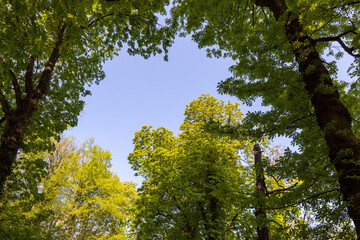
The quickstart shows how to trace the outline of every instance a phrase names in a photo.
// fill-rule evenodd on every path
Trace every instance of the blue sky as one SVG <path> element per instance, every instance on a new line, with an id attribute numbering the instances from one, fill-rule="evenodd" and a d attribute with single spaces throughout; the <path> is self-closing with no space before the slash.
<path id="1" fill-rule="evenodd" d="M 127 160 L 127 156 L 133 149 L 132 140 L 135 132 L 141 129 L 143 125 L 150 125 L 155 128 L 163 126 L 176 133 L 183 120 L 184 106 L 204 93 L 226 101 L 236 102 L 236 98 L 225 95 L 219 95 L 216 90 L 218 82 L 231 76 L 228 69 L 234 62 L 229 59 L 208 58 L 204 49 L 198 49 L 196 44 L 188 38 L 177 38 L 169 53 L 169 61 L 165 62 L 161 55 L 145 60 L 139 56 L 129 56 L 125 50 L 120 52 L 119 56 L 104 64 L 104 70 L 107 77 L 98 85 L 91 86 L 92 96 L 86 97 L 86 105 L 79 119 L 78 126 L 65 132 L 65 136 L 74 136 L 79 144 L 94 136 L 96 144 L 100 145 L 103 149 L 110 150 L 112 154 L 113 171 L 119 176 L 122 181 L 133 181 L 140 184 L 141 179 L 135 176 Z M 242 105 L 241 110 L 245 113 L 249 108 Z M 290 142 L 282 140 L 281 144 L 285 146 Z M 255 109 L 260 107 L 255 105 Z"/>
<path id="2" fill-rule="evenodd" d="M 126 158 L 133 148 L 132 140 L 136 131 L 140 130 L 143 125 L 150 125 L 155 128 L 163 126 L 176 133 L 183 120 L 184 106 L 202 94 L 209 94 L 219 99 L 235 102 L 236 98 L 225 95 L 219 95 L 216 90 L 218 82 L 225 79 L 231 75 L 228 69 L 234 62 L 229 59 L 218 59 L 206 57 L 206 50 L 198 49 L 196 44 L 187 38 L 178 38 L 169 53 L 169 61 L 165 62 L 161 55 L 145 60 L 139 56 L 129 56 L 125 50 L 120 52 L 119 56 L 104 64 L 104 70 L 107 77 L 98 85 L 91 86 L 92 95 L 85 99 L 86 105 L 79 118 L 78 126 L 65 132 L 65 136 L 74 136 L 78 144 L 94 136 L 96 144 L 100 145 L 103 149 L 110 150 L 112 154 L 113 171 L 119 176 L 122 181 L 128 180 L 140 183 L 140 179 L 135 177 Z"/>

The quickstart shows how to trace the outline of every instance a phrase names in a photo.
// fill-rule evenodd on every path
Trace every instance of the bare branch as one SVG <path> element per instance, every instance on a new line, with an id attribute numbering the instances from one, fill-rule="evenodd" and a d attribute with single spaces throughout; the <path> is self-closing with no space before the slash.
<path id="1" fill-rule="evenodd" d="M 17 105 L 19 105 L 21 101 L 21 92 L 20 88 L 19 83 L 15 74 L 11 68 L 9 71 L 12 76 L 12 82 L 14 89 L 15 93 L 15 97 Z"/>

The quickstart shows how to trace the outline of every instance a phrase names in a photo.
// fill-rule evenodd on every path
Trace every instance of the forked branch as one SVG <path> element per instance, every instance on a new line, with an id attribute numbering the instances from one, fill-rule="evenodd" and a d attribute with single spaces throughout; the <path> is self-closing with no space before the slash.
<path id="1" fill-rule="evenodd" d="M 354 30 L 349 30 L 337 36 L 328 37 L 324 37 L 316 39 L 314 40 L 317 42 L 332 42 L 337 41 L 344 50 L 350 55 L 356 58 L 360 57 L 360 54 L 355 54 L 354 51 L 355 50 L 354 47 L 348 47 L 341 38 L 346 35 L 350 33 L 357 34 Z"/>

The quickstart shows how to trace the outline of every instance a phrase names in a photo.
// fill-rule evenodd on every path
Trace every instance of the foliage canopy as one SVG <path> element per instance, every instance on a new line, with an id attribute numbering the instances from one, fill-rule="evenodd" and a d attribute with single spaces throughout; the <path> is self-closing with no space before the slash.
<path id="1" fill-rule="evenodd" d="M 233 77 L 219 83 L 219 92 L 236 96 L 244 103 L 250 105 L 256 100 L 260 98 L 264 106 L 271 106 L 270 111 L 264 112 L 258 111 L 250 113 L 244 118 L 244 129 L 239 129 L 240 135 L 261 137 L 265 133 L 271 137 L 279 135 L 294 138 L 293 144 L 299 147 L 296 156 L 299 164 L 312 169 L 320 175 L 327 171 L 330 176 L 335 173 L 340 185 L 340 190 L 348 207 L 349 216 L 353 219 L 358 235 L 360 234 L 360 167 L 359 123 L 353 120 L 359 115 L 359 47 L 359 9 L 360 3 L 356 1 L 315 1 L 257 0 L 253 1 L 213 0 L 209 1 L 177 0 L 172 9 L 172 25 L 184 35 L 190 34 L 200 47 L 207 47 L 210 56 L 221 57 L 231 57 L 237 62 L 231 69 Z M 351 80 L 338 78 L 337 60 L 346 53 L 353 59 L 348 73 Z M 293 154 L 287 157 L 289 164 L 294 164 Z"/>
<path id="2" fill-rule="evenodd" d="M 19 149 L 23 149 L 47 147 L 50 143 L 50 137 L 57 136 L 68 127 L 77 125 L 77 117 L 82 109 L 84 104 L 80 97 L 90 94 L 86 87 L 101 80 L 106 76 L 102 70 L 102 63 L 111 58 L 127 44 L 130 55 L 139 54 L 147 58 L 152 54 L 166 52 L 171 43 L 172 30 L 158 24 L 158 14 L 165 14 L 165 7 L 169 1 L 118 1 L 104 0 L 62 1 L 40 0 L 32 1 L 0 0 L 0 17 L 0 107 L 0 192 L 11 169 L 12 164 Z"/>
<path id="3" fill-rule="evenodd" d="M 134 183 L 122 182 L 109 170 L 111 157 L 109 151 L 104 151 L 91 140 L 85 143 L 78 149 L 72 140 L 66 138 L 57 143 L 55 151 L 51 153 L 42 152 L 38 154 L 31 153 L 22 155 L 17 159 L 14 171 L 7 184 L 6 193 L 0 207 L 0 238 L 5 239 L 132 239 L 131 227 L 133 215 L 133 203 L 137 195 Z"/>

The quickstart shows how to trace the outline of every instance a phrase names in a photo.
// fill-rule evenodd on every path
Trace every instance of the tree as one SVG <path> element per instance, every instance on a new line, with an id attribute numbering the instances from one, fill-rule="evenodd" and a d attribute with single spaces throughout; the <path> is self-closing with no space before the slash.
<path id="1" fill-rule="evenodd" d="M 240 148 L 245 148 L 244 144 L 225 137 L 218 137 L 205 131 L 205 124 L 211 119 L 216 119 L 222 122 L 236 122 L 240 120 L 242 114 L 239 110 L 237 104 L 225 103 L 209 96 L 203 95 L 188 105 L 185 111 L 185 119 L 180 128 L 181 132 L 178 137 L 173 136 L 172 132 L 162 127 L 157 129 L 145 126 L 139 131 L 135 133 L 134 144 L 134 150 L 129 156 L 129 161 L 136 172 L 144 178 L 143 185 L 139 189 L 139 197 L 136 204 L 138 210 L 136 220 L 138 239 L 222 239 L 227 235 L 232 235 L 232 220 L 236 214 L 237 206 L 243 205 L 244 195 L 240 186 L 242 182 L 241 175 L 241 168 L 238 164 L 238 152 Z"/>
<path id="2" fill-rule="evenodd" d="M 260 146 L 257 144 L 254 145 L 254 165 L 256 177 L 256 200 L 255 215 L 257 222 L 257 240 L 269 240 L 270 236 L 268 227 L 267 214 L 265 210 L 266 204 L 265 198 L 267 193 L 265 180 L 264 171 L 262 164 L 262 155 Z"/>
<path id="3" fill-rule="evenodd" d="M 236 96 L 242 101 L 250 105 L 260 97 L 264 106 L 273 106 L 269 112 L 256 112 L 248 114 L 244 121 L 248 129 L 248 134 L 260 135 L 267 132 L 270 136 L 281 135 L 292 137 L 303 153 L 302 162 L 311 166 L 316 160 L 309 157 L 307 149 L 311 149 L 320 155 L 329 155 L 325 159 L 321 157 L 322 164 L 334 168 L 348 213 L 355 225 L 358 237 L 360 234 L 360 153 L 358 123 L 353 121 L 360 114 L 357 96 L 359 92 L 359 66 L 359 11 L 360 1 L 296 1 L 274 0 L 235 1 L 231 0 L 223 1 L 216 0 L 208 1 L 177 0 L 172 10 L 174 28 L 183 30 L 183 35 L 190 34 L 200 47 L 209 47 L 209 56 L 229 56 L 238 62 L 231 69 L 235 76 L 220 83 L 219 92 Z M 351 84 L 337 79 L 337 70 L 336 61 L 326 62 L 326 54 L 339 58 L 345 53 L 355 58 L 349 71 L 350 76 L 356 79 Z M 332 50 L 338 43 L 338 50 Z"/>
<path id="4" fill-rule="evenodd" d="M 266 211 L 271 239 L 294 239 L 304 233 L 299 227 L 307 225 L 301 216 L 300 207 L 295 204 L 288 206 L 289 198 L 287 185 L 298 184 L 298 180 L 287 176 L 281 178 L 272 171 L 273 179 L 266 174 L 267 187 L 261 199 L 267 198 L 260 203 L 255 183 L 257 174 L 253 164 L 254 160 L 251 140 L 240 141 L 208 129 L 208 123 L 215 121 L 219 122 L 224 126 L 231 124 L 241 125 L 242 114 L 238 108 L 238 104 L 225 103 L 207 95 L 202 95 L 187 106 L 185 112 L 185 119 L 180 128 L 181 132 L 178 136 L 174 136 L 172 132 L 162 127 L 157 129 L 145 126 L 139 131 L 135 133 L 134 144 L 134 150 L 129 156 L 129 160 L 137 174 L 144 178 L 143 185 L 139 189 L 139 197 L 136 202 L 137 213 L 135 219 L 136 230 L 138 239 L 255 239 L 258 226 L 262 225 L 261 220 L 257 222 L 254 212 L 261 206 L 262 210 Z M 263 162 L 258 168 L 270 168 L 269 164 Z M 298 201 L 299 195 L 292 194 L 291 201 Z"/>
<path id="5" fill-rule="evenodd" d="M 13 239 L 132 239 L 131 226 L 133 215 L 133 203 L 136 198 L 136 190 L 133 183 L 119 181 L 118 177 L 109 170 L 111 157 L 109 152 L 103 150 L 91 140 L 83 144 L 80 148 L 76 147 L 71 139 L 64 139 L 56 145 L 56 150 L 52 153 L 38 154 L 36 159 L 34 155 L 21 155 L 22 159 L 17 160 L 16 165 L 7 185 L 7 191 L 4 197 L 7 201 L 3 205 L 0 214 L 1 222 L 0 226 L 2 238 Z M 38 191 L 37 186 L 42 187 L 42 191 Z M 42 163 L 37 165 L 28 163 Z"/>
<path id="6" fill-rule="evenodd" d="M 10 173 L 14 161 L 19 150 L 33 149 L 48 146 L 50 137 L 57 136 L 69 126 L 76 126 L 77 118 L 84 104 L 80 97 L 91 94 L 85 87 L 103 79 L 102 63 L 117 53 L 126 44 L 131 55 L 140 54 L 146 58 L 153 54 L 159 53 L 171 45 L 171 32 L 157 24 L 157 14 L 164 14 L 168 1 L 113 1 L 109 0 L 73 1 L 62 1 L 40 0 L 32 1 L 0 0 L 0 26 L 2 30 L 0 34 L 0 107 L 0 196 L 7 177 Z"/>

